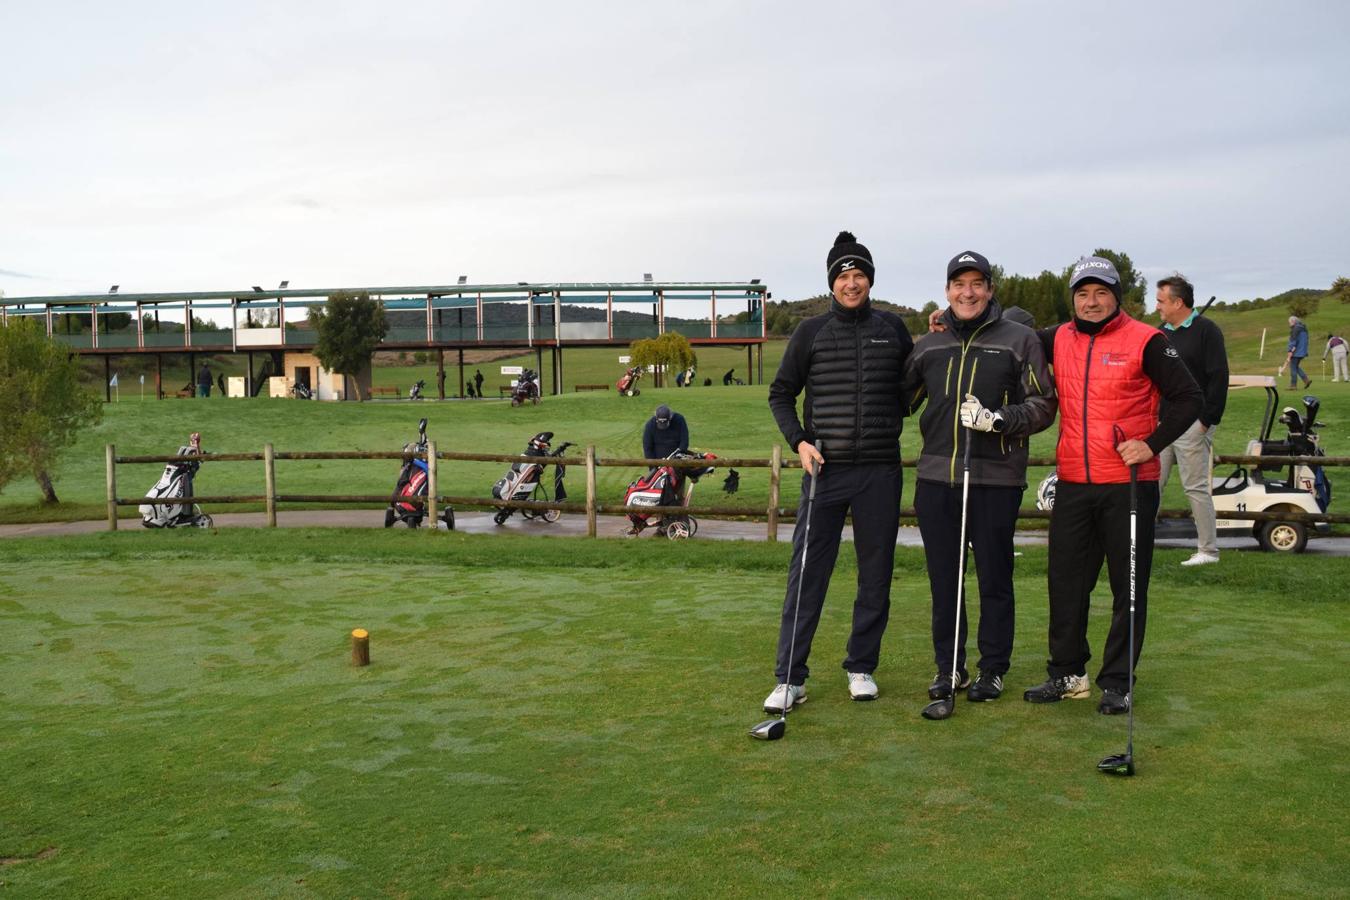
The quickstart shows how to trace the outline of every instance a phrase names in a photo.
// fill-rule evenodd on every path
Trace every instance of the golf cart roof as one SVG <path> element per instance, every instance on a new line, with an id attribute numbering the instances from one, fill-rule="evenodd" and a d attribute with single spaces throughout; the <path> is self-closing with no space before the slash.
<path id="1" fill-rule="evenodd" d="M 1230 375 L 1228 386 L 1230 390 L 1248 387 L 1276 388 L 1276 380 L 1274 376 L 1264 375 Z"/>

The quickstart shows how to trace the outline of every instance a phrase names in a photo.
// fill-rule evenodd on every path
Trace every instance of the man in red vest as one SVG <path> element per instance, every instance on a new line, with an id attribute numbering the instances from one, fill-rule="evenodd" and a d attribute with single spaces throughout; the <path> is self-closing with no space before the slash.
<path id="1" fill-rule="evenodd" d="M 1196 382 L 1162 332 L 1125 314 L 1121 308 L 1122 285 L 1113 263 L 1101 257 L 1085 257 L 1073 266 L 1069 284 L 1075 318 L 1056 328 L 1046 347 L 1059 396 L 1060 430 L 1057 447 L 1058 483 L 1050 526 L 1048 576 L 1050 609 L 1048 681 L 1024 692 L 1024 699 L 1037 704 L 1090 696 L 1086 665 L 1092 654 L 1087 639 L 1089 600 L 1105 559 L 1114 600 L 1112 619 L 1097 680 L 1103 692 L 1098 711 L 1108 715 L 1127 712 L 1131 701 L 1128 652 L 1130 593 L 1130 468 L 1138 467 L 1134 658 L 1137 663 L 1143 642 L 1154 535 L 1154 521 L 1159 501 L 1157 454 L 1180 437 L 1200 415 L 1204 398 Z M 1167 400 L 1159 419 L 1160 399 Z"/>

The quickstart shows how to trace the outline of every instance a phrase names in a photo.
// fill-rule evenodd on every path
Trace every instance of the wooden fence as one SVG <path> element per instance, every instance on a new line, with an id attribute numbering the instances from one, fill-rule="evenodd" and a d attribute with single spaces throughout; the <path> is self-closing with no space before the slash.
<path id="1" fill-rule="evenodd" d="M 186 459 L 200 462 L 264 462 L 264 493 L 256 495 L 194 495 L 192 502 L 218 505 L 263 503 L 268 527 L 277 527 L 277 507 L 282 504 L 347 504 L 367 507 L 383 506 L 395 501 L 425 505 L 428 520 L 435 522 L 440 504 L 464 508 L 550 509 L 587 515 L 587 536 L 597 536 L 597 515 L 633 512 L 681 512 L 713 518 L 765 519 L 767 540 L 776 541 L 779 521 L 796 519 L 796 510 L 779 506 L 782 471 L 802 468 L 798 459 L 784 460 L 781 445 L 774 445 L 768 458 L 731 458 L 671 460 L 597 457 L 594 445 L 587 446 L 584 457 L 543 457 L 437 451 L 435 442 L 429 442 L 426 454 L 386 451 L 276 452 L 269 443 L 261 453 L 221 453 L 182 457 L 175 455 L 116 456 L 114 444 L 106 445 L 107 518 L 109 531 L 118 529 L 117 507 L 146 504 L 171 505 L 158 498 L 118 498 L 116 471 L 117 465 L 177 462 Z M 596 490 L 596 470 L 601 467 L 646 468 L 663 465 L 679 468 L 769 468 L 769 494 L 766 508 L 707 506 L 633 506 L 599 503 Z M 277 494 L 275 465 L 278 460 L 408 460 L 415 458 L 428 460 L 428 494 L 426 498 L 395 497 L 391 495 Z M 519 463 L 586 467 L 585 503 L 520 501 L 438 494 L 439 461 Z M 1333 467 L 1350 465 L 1350 457 L 1234 456 L 1215 456 L 1215 464 L 1282 466 L 1297 464 Z M 1350 524 L 1350 515 L 1294 513 L 1224 512 L 1222 518 L 1239 520 Z M 1191 518 L 1189 509 L 1160 510 L 1161 518 Z M 1019 518 L 1049 518 L 1049 511 L 1020 510 Z M 1055 466 L 1054 458 L 1031 458 L 1029 467 Z M 914 518 L 913 507 L 901 507 L 902 518 Z M 905 460 L 901 465 L 913 468 L 915 460 Z"/>

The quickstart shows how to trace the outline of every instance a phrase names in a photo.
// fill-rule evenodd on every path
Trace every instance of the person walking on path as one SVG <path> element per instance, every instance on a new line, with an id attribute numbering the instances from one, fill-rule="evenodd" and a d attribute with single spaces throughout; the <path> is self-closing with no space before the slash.
<path id="1" fill-rule="evenodd" d="M 1181 566 L 1194 566 L 1216 563 L 1219 559 L 1215 511 L 1212 495 L 1212 459 L 1214 435 L 1225 410 L 1229 376 L 1229 370 L 1223 333 L 1215 323 L 1199 314 L 1194 308 L 1194 288 L 1181 274 L 1175 274 L 1157 282 L 1156 300 L 1163 331 L 1201 390 L 1204 400 L 1200 415 L 1177 440 L 1165 447 L 1159 455 L 1159 492 L 1165 488 L 1173 467 L 1177 468 L 1191 510 L 1197 533 L 1197 550 Z M 1160 415 L 1167 417 L 1165 401 Z"/>
<path id="2" fill-rule="evenodd" d="M 899 442 L 904 412 L 901 396 L 902 369 L 914 344 L 900 316 L 873 308 L 869 298 L 876 272 L 870 251 L 849 232 L 841 232 L 827 254 L 827 283 L 833 295 L 828 312 L 803 321 L 793 333 L 769 391 L 769 404 L 779 429 L 801 463 L 804 473 L 777 646 L 774 688 L 763 704 L 766 711 L 779 714 L 806 700 L 809 653 L 840 546 L 845 517 L 852 512 L 858 573 L 851 632 L 843 664 L 852 700 L 873 700 L 879 692 L 874 677 L 889 613 L 901 483 Z M 811 471 L 815 470 L 813 521 L 807 521 Z M 801 416 L 797 414 L 797 398 L 804 392 Z M 802 559 L 809 527 L 809 555 Z"/>
<path id="3" fill-rule="evenodd" d="M 924 404 L 920 425 L 923 443 L 918 462 L 915 501 L 932 596 L 931 630 L 937 674 L 927 692 L 933 701 L 951 696 L 954 689 L 970 688 L 966 697 L 973 702 L 999 699 L 1012 656 L 1015 614 L 1013 533 L 1026 484 L 1027 438 L 1052 424 L 1058 404 L 1039 338 L 1031 328 L 1007 318 L 994 296 L 991 265 L 982 254 L 965 250 L 947 264 L 946 294 L 949 306 L 941 318 L 944 328 L 921 337 L 906 362 L 903 389 L 910 413 Z M 962 450 L 971 441 L 966 537 L 973 544 L 980 600 L 978 677 L 972 685 L 965 662 L 966 604 L 961 605 L 960 637 L 955 648 L 958 583 L 955 574 L 962 547 Z M 957 661 L 957 683 L 951 681 L 954 649 Z"/>
<path id="4" fill-rule="evenodd" d="M 1289 316 L 1290 334 L 1287 350 L 1287 356 L 1285 364 L 1280 367 L 1278 374 L 1282 374 L 1286 367 L 1290 367 L 1290 389 L 1296 389 L 1299 377 L 1303 379 L 1305 389 L 1311 386 L 1312 381 L 1301 368 L 1301 362 L 1307 357 L 1309 350 L 1309 338 L 1307 328 L 1301 319 L 1295 316 Z"/>
<path id="5" fill-rule="evenodd" d="M 1347 368 L 1347 358 L 1350 353 L 1350 347 L 1345 338 L 1328 333 L 1326 347 L 1322 358 L 1324 362 L 1329 353 L 1332 359 L 1333 371 L 1332 382 L 1340 381 L 1350 382 L 1350 372 Z"/>
<path id="6" fill-rule="evenodd" d="M 197 375 L 198 395 L 204 398 L 210 397 L 213 380 L 207 363 L 203 363 Z"/>
<path id="7" fill-rule="evenodd" d="M 1049 529 L 1048 590 L 1050 602 L 1048 680 L 1023 692 L 1027 702 L 1046 703 L 1091 695 L 1085 666 L 1092 656 L 1087 638 L 1090 598 L 1105 559 L 1109 574 L 1114 607 L 1097 682 L 1104 692 L 1097 710 L 1103 714 L 1127 713 L 1131 699 L 1129 644 L 1132 599 L 1131 574 L 1134 570 L 1134 663 L 1138 660 L 1144 641 L 1158 493 L 1159 453 L 1183 434 L 1201 413 L 1204 397 L 1178 354 L 1161 331 L 1121 311 L 1121 281 L 1113 262 L 1100 257 L 1085 257 L 1072 266 L 1069 287 L 1075 316 L 1047 334 L 1061 412 L 1057 451 L 1058 484 Z M 1131 560 L 1131 468 L 1137 469 L 1137 550 Z M 1160 399 L 1166 402 L 1165 415 L 1159 418 Z"/>
<path id="8" fill-rule="evenodd" d="M 478 397 L 482 399 L 482 384 L 484 380 L 484 377 L 480 369 L 476 369 L 473 379 L 475 390 Z"/>

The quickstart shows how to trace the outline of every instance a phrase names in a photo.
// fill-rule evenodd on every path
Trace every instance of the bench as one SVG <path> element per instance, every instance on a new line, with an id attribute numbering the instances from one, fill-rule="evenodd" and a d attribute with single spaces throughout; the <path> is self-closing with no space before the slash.
<path id="1" fill-rule="evenodd" d="M 509 385 L 499 385 L 499 397 L 504 396 L 510 396 L 514 390 L 514 386 L 507 384 Z"/>
<path id="2" fill-rule="evenodd" d="M 395 386 L 372 386 L 368 392 L 368 399 L 373 400 L 376 396 L 391 397 L 396 399 L 402 396 L 399 388 Z"/>
<path id="3" fill-rule="evenodd" d="M 196 396 L 196 391 L 184 388 L 176 392 L 176 397 L 182 399 L 192 398 Z"/>
<path id="4" fill-rule="evenodd" d="M 603 383 L 601 384 L 578 384 L 574 385 L 575 391 L 578 392 L 586 391 L 609 390 L 611 386 L 607 383 Z"/>

